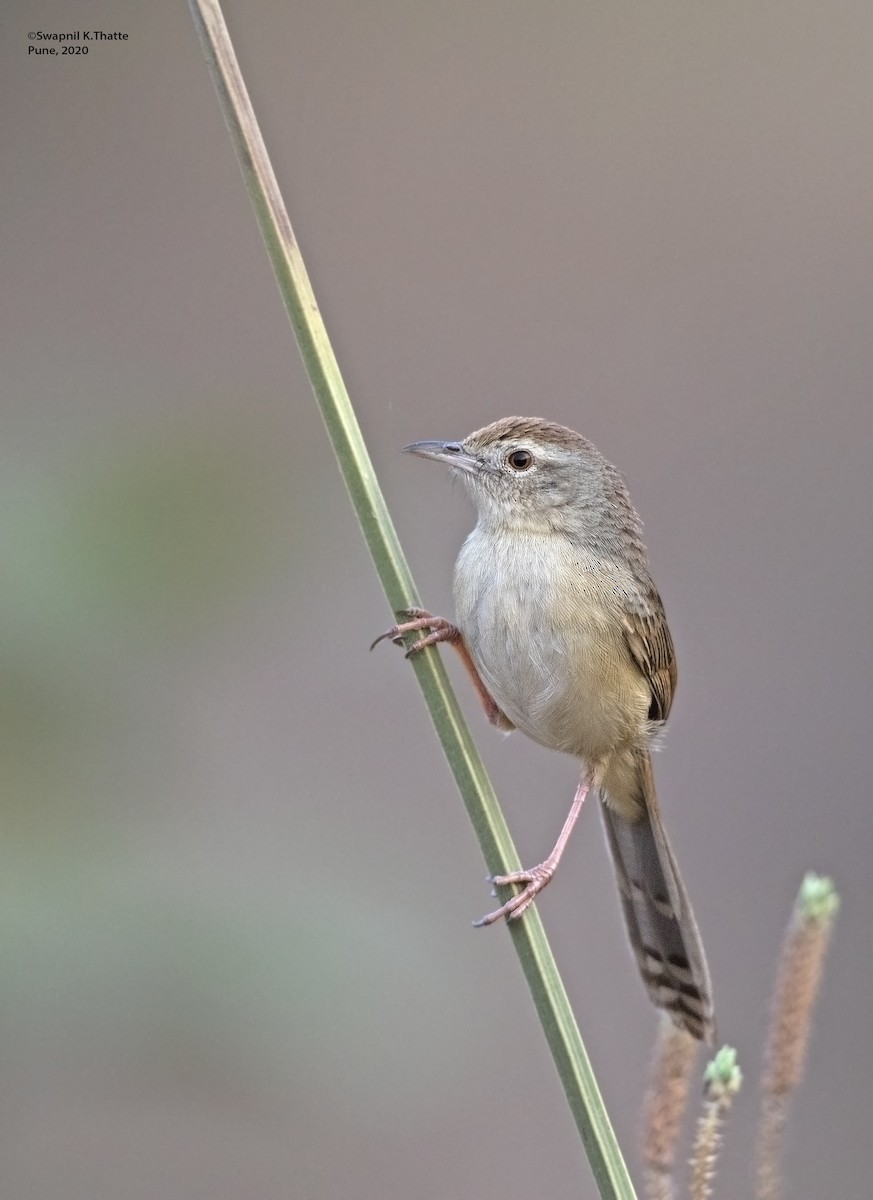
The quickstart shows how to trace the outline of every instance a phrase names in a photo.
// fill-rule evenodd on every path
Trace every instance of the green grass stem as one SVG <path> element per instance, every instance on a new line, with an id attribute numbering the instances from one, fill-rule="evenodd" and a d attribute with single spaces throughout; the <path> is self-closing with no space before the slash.
<path id="1" fill-rule="evenodd" d="M 421 603 L 381 492 L 310 284 L 217 0 L 190 0 L 190 6 L 289 318 L 349 494 L 391 608 L 396 612 Z M 535 907 L 509 928 L 601 1196 L 606 1200 L 635 1200 L 635 1193 L 538 913 Z M 490 873 L 518 870 L 521 865 L 492 787 L 453 694 L 439 653 L 431 650 L 416 657 L 413 666 L 438 735 L 480 843 Z"/>

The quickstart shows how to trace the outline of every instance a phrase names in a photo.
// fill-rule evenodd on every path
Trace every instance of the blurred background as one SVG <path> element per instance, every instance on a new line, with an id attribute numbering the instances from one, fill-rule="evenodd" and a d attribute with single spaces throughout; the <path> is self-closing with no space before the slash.
<path id="1" fill-rule="evenodd" d="M 410 671 L 392 647 L 366 648 L 390 622 L 294 346 L 185 4 L 22 0 L 2 8 L 2 440 L 0 444 L 0 1190 L 16 1200 L 416 1197 L 594 1196 L 594 1186 L 506 932 L 470 927 L 490 905 L 481 858 Z M 227 2 L 227 18 L 337 353 L 425 601 L 450 614 L 452 562 L 473 514 L 439 469 L 397 453 L 412 439 L 461 436 L 500 415 L 541 415 L 579 429 L 622 469 L 641 514 L 680 658 L 680 687 L 657 777 L 669 827 L 709 950 L 722 1038 L 737 1046 L 747 1082 L 731 1120 L 717 1196 L 749 1195 L 757 1078 L 775 960 L 795 892 L 808 867 L 833 875 L 844 897 L 803 1086 L 788 1137 L 787 1171 L 796 1200 L 868 1193 L 871 1084 L 870 545 L 873 252 L 873 13 L 864 2 L 463 3 Z M 616 1126 L 639 1176 L 635 1145 L 643 1081 L 656 1024 L 627 952 L 598 816 L 587 812 L 541 910 Z M 538 861 L 553 843 L 576 785 L 576 763 L 490 730 L 463 680 L 457 682 L 525 861 Z M 126 31 L 82 56 L 28 56 L 28 31 Z"/>

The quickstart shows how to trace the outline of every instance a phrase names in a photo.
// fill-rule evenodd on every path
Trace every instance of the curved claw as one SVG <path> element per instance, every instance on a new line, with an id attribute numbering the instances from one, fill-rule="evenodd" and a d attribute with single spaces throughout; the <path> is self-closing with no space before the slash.
<path id="1" fill-rule="evenodd" d="M 402 645 L 402 637 L 398 631 L 398 626 L 393 626 L 376 638 L 371 644 L 369 648 L 371 652 L 378 644 L 384 640 L 390 639 L 394 645 Z"/>

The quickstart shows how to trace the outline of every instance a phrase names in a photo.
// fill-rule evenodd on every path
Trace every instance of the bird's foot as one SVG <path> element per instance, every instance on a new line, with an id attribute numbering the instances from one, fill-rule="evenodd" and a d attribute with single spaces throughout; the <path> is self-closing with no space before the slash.
<path id="1" fill-rule="evenodd" d="M 397 645 L 403 645 L 405 634 L 425 630 L 431 630 L 428 634 L 414 642 L 407 650 L 405 657 L 408 658 L 430 646 L 441 642 L 458 643 L 461 639 L 461 634 L 457 627 L 446 619 L 432 614 L 422 608 L 412 608 L 398 611 L 398 615 L 409 619 L 393 626 L 374 640 L 370 647 L 371 650 L 383 640 L 388 640 Z"/>
<path id="2" fill-rule="evenodd" d="M 557 860 L 551 857 L 530 870 L 515 872 L 504 875 L 490 876 L 487 880 L 496 887 L 515 885 L 524 885 L 521 891 L 515 894 L 499 908 L 474 922 L 475 927 L 488 926 L 505 917 L 507 921 L 518 919 L 531 905 L 537 896 L 553 878 L 557 867 Z"/>

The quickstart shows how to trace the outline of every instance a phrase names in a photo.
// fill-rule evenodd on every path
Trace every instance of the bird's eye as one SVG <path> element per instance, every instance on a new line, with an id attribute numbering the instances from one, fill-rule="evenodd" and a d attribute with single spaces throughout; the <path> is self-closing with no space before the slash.
<path id="1" fill-rule="evenodd" d="M 507 461 L 512 468 L 517 471 L 523 471 L 528 469 L 531 465 L 533 461 L 533 455 L 527 450 L 520 449 L 512 452 L 507 456 Z"/>

